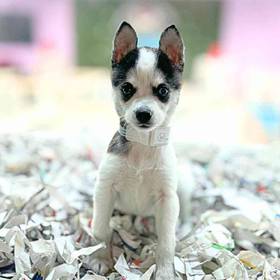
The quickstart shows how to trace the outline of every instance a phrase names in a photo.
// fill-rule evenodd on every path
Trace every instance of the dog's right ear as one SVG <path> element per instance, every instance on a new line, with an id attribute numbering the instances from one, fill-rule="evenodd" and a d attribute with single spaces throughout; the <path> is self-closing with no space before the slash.
<path id="1" fill-rule="evenodd" d="M 122 22 L 117 31 L 114 40 L 113 46 L 112 63 L 119 63 L 123 57 L 124 57 L 131 51 L 137 48 L 137 36 L 135 31 L 132 27 L 131 25 L 124 21 L 125 22 Z"/>

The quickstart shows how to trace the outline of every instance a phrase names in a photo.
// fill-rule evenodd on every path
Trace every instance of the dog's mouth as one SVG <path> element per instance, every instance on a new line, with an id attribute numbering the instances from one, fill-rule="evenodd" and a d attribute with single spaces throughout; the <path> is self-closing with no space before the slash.
<path id="1" fill-rule="evenodd" d="M 143 131 L 141 132 L 148 132 L 156 128 L 157 126 L 155 122 L 153 121 L 145 122 L 145 123 L 134 121 L 136 120 L 131 121 L 127 120 L 127 124 L 131 125 L 134 129 L 139 131 L 139 132 Z"/>
<path id="2" fill-rule="evenodd" d="M 144 124 L 140 123 L 139 125 L 138 123 L 138 127 L 142 129 L 147 129 L 151 127 L 151 124 Z"/>
<path id="3" fill-rule="evenodd" d="M 154 123 L 149 122 L 149 123 L 132 122 L 131 122 L 130 124 L 131 124 L 133 128 L 139 131 L 147 132 L 153 130 L 155 127 Z"/>
<path id="4" fill-rule="evenodd" d="M 142 124 L 144 123 L 139 123 L 135 126 L 133 126 L 137 129 L 136 130 L 144 132 L 149 132 L 155 129 L 156 127 L 156 125 L 152 123 Z"/>

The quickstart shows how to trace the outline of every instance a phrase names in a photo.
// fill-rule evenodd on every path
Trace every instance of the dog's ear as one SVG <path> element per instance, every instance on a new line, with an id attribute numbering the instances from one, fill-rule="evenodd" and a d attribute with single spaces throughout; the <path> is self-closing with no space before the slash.
<path id="1" fill-rule="evenodd" d="M 137 36 L 135 31 L 132 27 L 131 25 L 124 21 L 125 22 L 122 22 L 117 31 L 114 40 L 113 47 L 112 62 L 115 63 L 119 63 L 123 57 L 124 57 L 131 51 L 137 48 Z"/>
<path id="2" fill-rule="evenodd" d="M 170 60 L 174 65 L 182 67 L 184 64 L 184 44 L 179 32 L 175 26 L 176 25 L 172 25 L 165 29 L 161 35 L 159 43 L 159 49 L 167 55 Z"/>

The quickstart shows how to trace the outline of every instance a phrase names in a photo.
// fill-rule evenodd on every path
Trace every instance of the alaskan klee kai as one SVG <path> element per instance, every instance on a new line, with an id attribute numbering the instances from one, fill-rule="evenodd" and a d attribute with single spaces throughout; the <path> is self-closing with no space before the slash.
<path id="1" fill-rule="evenodd" d="M 99 173 L 95 187 L 93 228 L 95 238 L 100 241 L 104 241 L 109 245 L 111 237 L 109 222 L 114 208 L 126 213 L 144 216 L 154 216 L 158 238 L 158 242 L 156 254 L 156 280 L 170 280 L 175 279 L 173 263 L 175 251 L 175 236 L 176 224 L 179 217 L 181 223 L 186 223 L 189 208 L 188 201 L 189 193 L 182 188 L 178 178 L 175 153 L 172 145 L 169 140 L 170 120 L 174 112 L 179 100 L 184 64 L 184 44 L 178 31 L 174 25 L 169 26 L 161 35 L 158 48 L 137 47 L 137 34 L 130 24 L 123 22 L 116 33 L 113 45 L 112 62 L 112 75 L 113 97 L 117 113 L 120 119 L 120 126 L 110 143 L 107 153 L 100 166 Z M 109 263 L 101 259 L 96 261 L 96 269 L 101 274 L 106 272 Z"/>

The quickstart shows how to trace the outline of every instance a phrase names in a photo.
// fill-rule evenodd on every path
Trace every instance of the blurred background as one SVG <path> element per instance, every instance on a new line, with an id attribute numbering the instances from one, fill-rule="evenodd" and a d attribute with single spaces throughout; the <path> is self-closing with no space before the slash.
<path id="1" fill-rule="evenodd" d="M 110 60 L 113 34 L 121 21 L 126 20 L 132 24 L 138 33 L 140 45 L 157 46 L 159 37 L 163 29 L 174 22 L 181 32 L 186 46 L 186 67 L 181 98 L 174 122 L 173 136 L 177 143 L 206 143 L 218 145 L 262 144 L 279 141 L 280 134 L 280 0 L 181 1 L 177 0 L 169 1 L 65 0 L 1 0 L 0 5 L 0 133 L 24 133 L 38 131 L 82 136 L 84 132 L 90 131 L 103 150 L 118 126 L 118 121 L 111 98 L 110 69 Z"/>

